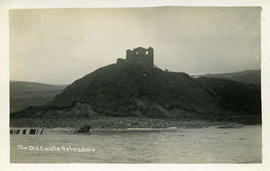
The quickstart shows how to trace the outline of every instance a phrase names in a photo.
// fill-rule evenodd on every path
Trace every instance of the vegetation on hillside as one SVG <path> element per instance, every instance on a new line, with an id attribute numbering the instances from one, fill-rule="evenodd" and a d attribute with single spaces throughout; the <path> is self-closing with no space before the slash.
<path id="1" fill-rule="evenodd" d="M 68 117 L 72 118 L 79 117 L 90 117 L 98 115 L 106 116 L 137 117 L 164 118 L 171 118 L 175 119 L 186 118 L 210 118 L 225 119 L 242 118 L 246 116 L 250 117 L 258 122 L 260 121 L 261 106 L 260 95 L 260 88 L 257 86 L 229 80 L 214 78 L 191 78 L 188 74 L 182 73 L 167 72 L 160 69 L 138 64 L 113 64 L 101 68 L 87 75 L 68 86 L 63 92 L 59 94 L 49 103 L 44 106 L 28 108 L 19 112 L 14 113 L 13 117 Z"/>

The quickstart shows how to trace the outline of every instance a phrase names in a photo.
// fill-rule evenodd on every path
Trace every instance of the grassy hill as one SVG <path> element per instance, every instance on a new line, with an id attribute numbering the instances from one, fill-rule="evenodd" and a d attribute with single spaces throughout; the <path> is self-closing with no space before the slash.
<path id="1" fill-rule="evenodd" d="M 244 83 L 260 85 L 261 83 L 261 71 L 259 70 L 246 70 L 244 71 L 228 73 L 213 74 L 209 74 L 201 75 L 203 77 L 220 78 L 232 80 L 237 81 L 244 82 Z"/>
<path id="2" fill-rule="evenodd" d="M 113 64 L 101 68 L 89 74 L 67 86 L 64 91 L 56 95 L 54 99 L 49 103 L 41 107 L 34 107 L 23 110 L 14 114 L 13 117 L 66 117 L 70 118 L 83 117 L 88 117 L 93 115 L 131 117 L 166 118 L 171 118 L 175 119 L 188 118 L 192 119 L 196 118 L 227 119 L 235 119 L 237 122 L 245 117 L 250 118 L 259 122 L 261 112 L 260 87 L 230 80 L 214 78 L 201 78 L 195 79 L 184 73 L 165 72 L 159 69 L 137 64 Z"/>
<path id="3" fill-rule="evenodd" d="M 52 100 L 53 100 L 54 96 L 62 91 L 65 87 L 65 85 L 54 85 L 46 84 L 31 82 L 15 81 L 11 81 L 10 84 L 10 108 L 11 112 L 19 111 L 19 110 L 32 106 L 37 106 L 42 105 Z"/>

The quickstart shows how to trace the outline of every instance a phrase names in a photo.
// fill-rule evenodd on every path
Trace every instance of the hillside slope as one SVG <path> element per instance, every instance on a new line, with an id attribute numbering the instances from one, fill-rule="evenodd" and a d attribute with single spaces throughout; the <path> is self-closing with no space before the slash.
<path id="1" fill-rule="evenodd" d="M 10 81 L 10 111 L 13 112 L 32 106 L 37 106 L 42 105 L 52 100 L 53 100 L 54 96 L 62 91 L 65 87 L 65 85 L 54 85 L 39 83 L 32 82 L 16 81 Z"/>
<path id="2" fill-rule="evenodd" d="M 232 80 L 237 81 L 244 82 L 244 83 L 260 85 L 261 83 L 261 71 L 259 70 L 246 70 L 244 71 L 228 73 L 212 74 L 200 75 L 203 77 L 220 78 Z"/>
<path id="3" fill-rule="evenodd" d="M 63 89 L 67 86 L 65 85 L 56 85 L 41 83 L 34 82 L 18 81 L 10 81 L 10 88 L 12 91 L 13 92 L 18 92 L 37 91 L 41 91 L 56 90 Z"/>
<path id="4" fill-rule="evenodd" d="M 27 117 L 32 116 L 45 117 L 77 117 L 88 116 L 95 114 L 110 116 L 133 116 L 140 117 L 163 118 L 212 118 L 244 116 L 250 116 L 260 118 L 260 113 L 261 109 L 260 102 L 260 91 L 259 87 L 229 80 L 210 78 L 205 78 L 195 79 L 184 73 L 165 72 L 159 69 L 136 64 L 113 64 L 101 68 L 87 75 L 71 84 L 61 93 L 56 96 L 53 101 L 42 107 L 38 108 L 29 108 L 19 112 L 13 116 Z"/>

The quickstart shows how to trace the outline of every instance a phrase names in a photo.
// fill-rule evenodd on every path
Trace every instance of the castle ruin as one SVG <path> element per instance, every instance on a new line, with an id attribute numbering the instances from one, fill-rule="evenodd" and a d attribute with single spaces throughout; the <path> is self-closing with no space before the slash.
<path id="1" fill-rule="evenodd" d="M 152 47 L 150 47 L 147 49 L 146 49 L 142 47 L 139 47 L 132 50 L 128 49 L 126 51 L 126 59 L 118 58 L 117 60 L 117 64 L 130 63 L 143 64 L 148 65 L 152 67 L 153 67 L 154 63 L 154 51 Z"/>

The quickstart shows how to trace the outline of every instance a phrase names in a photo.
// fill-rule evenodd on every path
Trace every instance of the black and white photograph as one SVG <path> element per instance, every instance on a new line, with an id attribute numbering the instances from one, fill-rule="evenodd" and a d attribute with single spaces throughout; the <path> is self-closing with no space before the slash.
<path id="1" fill-rule="evenodd" d="M 10 31 L 10 163 L 16 163 L 258 163 L 262 163 L 261 96 L 261 47 L 260 7 L 174 7 L 121 8 L 52 9 L 14 9 L 9 11 Z"/>

